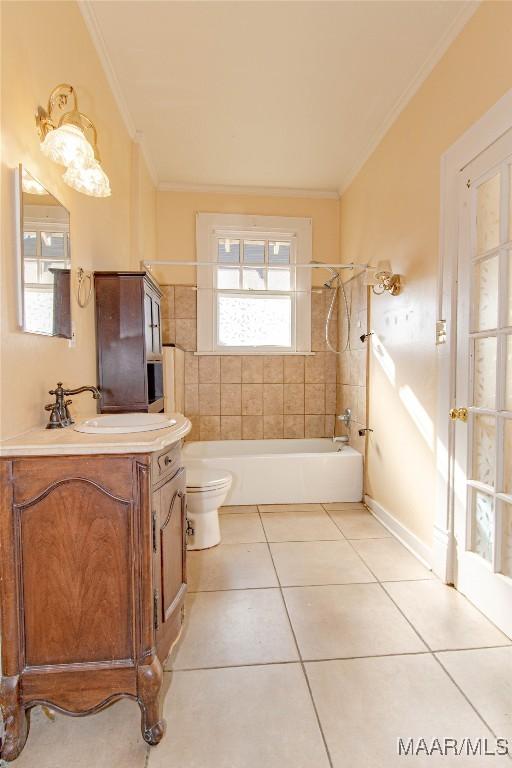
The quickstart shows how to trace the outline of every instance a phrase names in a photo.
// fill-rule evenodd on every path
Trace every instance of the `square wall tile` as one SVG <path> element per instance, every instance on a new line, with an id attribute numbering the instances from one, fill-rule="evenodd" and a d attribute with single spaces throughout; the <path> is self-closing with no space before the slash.
<path id="1" fill-rule="evenodd" d="M 199 383 L 199 371 L 198 367 L 199 363 L 199 357 L 192 352 L 187 351 L 185 354 L 185 384 Z"/>
<path id="2" fill-rule="evenodd" d="M 305 356 L 305 383 L 308 384 L 315 383 L 317 384 L 326 382 L 325 381 L 324 360 L 323 353 L 310 356 Z"/>
<path id="3" fill-rule="evenodd" d="M 264 414 L 272 415 L 283 414 L 283 384 L 277 383 L 268 383 L 263 385 L 263 410 Z"/>
<path id="4" fill-rule="evenodd" d="M 220 416 L 199 416 L 199 421 L 200 441 L 208 440 L 214 441 L 220 439 Z"/>
<path id="5" fill-rule="evenodd" d="M 187 351 L 196 351 L 196 321 L 191 319 L 176 319 L 176 344 L 183 349 Z"/>
<path id="6" fill-rule="evenodd" d="M 174 285 L 164 285 L 160 287 L 162 292 L 161 301 L 161 312 L 162 320 L 164 319 L 171 320 L 175 319 L 174 300 Z"/>
<path id="7" fill-rule="evenodd" d="M 171 319 L 162 319 L 161 323 L 162 333 L 162 341 L 163 345 L 175 343 L 176 329 L 176 325 L 175 320 Z"/>
<path id="8" fill-rule="evenodd" d="M 199 383 L 199 411 L 201 415 L 220 415 L 220 384 L 204 383 Z"/>
<path id="9" fill-rule="evenodd" d="M 263 439 L 263 417 L 255 415 L 244 415 L 242 418 L 242 439 Z"/>
<path id="10" fill-rule="evenodd" d="M 175 310 L 175 317 L 182 319 L 196 319 L 196 311 L 197 291 L 195 287 L 187 286 L 175 286 L 174 294 Z"/>
<path id="11" fill-rule="evenodd" d="M 264 383 L 277 383 L 275 384 L 283 383 L 284 379 L 284 370 L 283 357 L 277 355 L 275 356 L 265 356 L 263 362 L 263 379 Z"/>
<path id="12" fill-rule="evenodd" d="M 242 399 L 241 403 L 242 407 L 242 415 L 259 416 L 263 414 L 263 384 L 242 384 L 242 391 L 241 389 Z"/>
<path id="13" fill-rule="evenodd" d="M 241 356 L 220 356 L 221 364 L 221 383 L 241 383 L 242 377 L 241 371 L 242 361 Z"/>
<path id="14" fill-rule="evenodd" d="M 291 439 L 300 439 L 304 438 L 305 432 L 305 419 L 304 415 L 286 415 L 285 413 L 283 423 L 284 438 Z"/>
<path id="15" fill-rule="evenodd" d="M 224 415 L 221 418 L 221 439 L 226 440 L 238 440 L 242 439 L 242 416 Z"/>
<path id="16" fill-rule="evenodd" d="M 185 414 L 188 416 L 197 416 L 199 413 L 199 391 L 198 384 L 185 384 Z"/>
<path id="17" fill-rule="evenodd" d="M 220 383 L 220 356 L 215 356 L 206 355 L 199 357 L 199 383 Z"/>
<path id="18" fill-rule="evenodd" d="M 329 768 L 329 764 L 305 679 L 299 664 L 269 665 L 203 670 L 173 673 L 169 693 L 165 699 L 164 716 L 172 726 L 172 733 L 156 748 L 151 750 L 147 768 L 235 768 Z"/>
<path id="19" fill-rule="evenodd" d="M 304 414 L 304 384 L 298 383 L 284 383 L 284 413 L 292 415 Z"/>
<path id="20" fill-rule="evenodd" d="M 324 436 L 329 438 L 333 436 L 335 432 L 335 415 L 326 415 L 324 425 Z"/>
<path id="21" fill-rule="evenodd" d="M 241 416 L 241 384 L 235 384 L 221 383 L 221 415 L 230 415 Z"/>
<path id="22" fill-rule="evenodd" d="M 336 384 L 337 378 L 337 355 L 329 351 L 324 354 L 324 363 L 325 379 L 326 383 L 332 384 Z"/>
<path id="23" fill-rule="evenodd" d="M 284 356 L 284 382 L 290 384 L 299 384 L 304 382 L 305 370 L 304 362 L 305 358 L 304 356 Z"/>
<path id="24" fill-rule="evenodd" d="M 325 414 L 325 384 L 311 384 L 305 383 L 305 414 Z"/>
<path id="25" fill-rule="evenodd" d="M 266 414 L 263 418 L 263 423 L 264 439 L 279 439 L 283 438 L 284 430 L 284 418 L 282 414 L 270 415 Z"/>
<path id="26" fill-rule="evenodd" d="M 254 355 L 252 356 L 242 356 L 242 383 L 263 383 L 263 356 Z"/>
<path id="27" fill-rule="evenodd" d="M 325 433 L 325 416 L 321 415 L 305 415 L 305 438 L 323 438 Z"/>

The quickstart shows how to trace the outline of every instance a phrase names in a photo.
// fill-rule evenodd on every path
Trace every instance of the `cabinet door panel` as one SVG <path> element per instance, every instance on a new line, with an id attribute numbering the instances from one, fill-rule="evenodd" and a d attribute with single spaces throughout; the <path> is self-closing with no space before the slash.
<path id="1" fill-rule="evenodd" d="M 164 623 L 170 619 L 182 597 L 185 586 L 185 552 L 184 533 L 185 511 L 185 472 L 182 468 L 179 473 L 160 490 L 160 563 L 161 621 Z"/>
<path id="2" fill-rule="evenodd" d="M 153 320 L 152 309 L 153 301 L 151 295 L 145 291 L 144 296 L 144 321 L 146 353 L 148 358 L 151 358 L 153 353 Z"/>
<path id="3" fill-rule="evenodd" d="M 160 301 L 154 297 L 152 301 L 153 345 L 153 350 L 154 354 L 160 356 L 162 351 L 161 346 L 161 336 L 160 305 Z"/>
<path id="4" fill-rule="evenodd" d="M 21 574 L 21 586 L 24 611 L 24 651 L 26 665 L 59 664 L 133 658 L 132 626 L 133 622 L 130 554 L 131 504 L 116 497 L 94 483 L 73 479 L 56 484 L 40 497 L 16 508 Z"/>

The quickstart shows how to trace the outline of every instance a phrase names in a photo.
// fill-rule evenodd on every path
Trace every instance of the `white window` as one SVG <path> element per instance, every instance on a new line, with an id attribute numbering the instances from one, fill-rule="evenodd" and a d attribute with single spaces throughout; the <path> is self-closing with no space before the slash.
<path id="1" fill-rule="evenodd" d="M 204 265 L 198 267 L 198 351 L 222 354 L 293 353 L 310 351 L 310 297 L 311 271 L 295 265 L 311 261 L 311 220 L 261 216 L 248 216 L 225 214 L 197 214 L 197 261 Z"/>

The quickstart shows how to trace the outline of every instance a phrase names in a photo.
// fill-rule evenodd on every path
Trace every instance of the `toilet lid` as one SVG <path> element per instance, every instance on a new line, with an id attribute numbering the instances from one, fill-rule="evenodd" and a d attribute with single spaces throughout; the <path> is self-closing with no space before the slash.
<path id="1" fill-rule="evenodd" d="M 215 488 L 224 486 L 231 483 L 232 476 L 229 472 L 220 470 L 219 471 L 202 469 L 186 469 L 186 484 L 188 489 L 209 488 Z"/>

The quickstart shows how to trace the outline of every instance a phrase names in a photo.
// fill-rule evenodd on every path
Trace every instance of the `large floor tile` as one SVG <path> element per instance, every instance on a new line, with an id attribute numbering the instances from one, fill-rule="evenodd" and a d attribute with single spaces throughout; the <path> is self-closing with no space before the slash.
<path id="1" fill-rule="evenodd" d="M 302 504 L 281 504 L 259 505 L 259 511 L 263 513 L 290 512 L 308 512 L 323 511 L 322 505 L 318 503 L 306 503 Z"/>
<path id="2" fill-rule="evenodd" d="M 361 768 L 393 768 L 407 764 L 425 768 L 440 766 L 454 768 L 470 765 L 476 768 L 504 768 L 511 764 L 504 758 L 489 759 L 478 756 L 430 756 L 406 757 L 398 755 L 398 740 L 424 739 L 429 746 L 434 738 L 443 741 L 445 737 L 457 739 L 488 737 L 492 746 L 492 736 L 456 687 L 431 655 L 405 656 L 310 663 L 305 665 L 322 726 L 335 768 L 354 766 Z"/>
<path id="3" fill-rule="evenodd" d="M 257 513 L 235 514 L 227 514 L 221 515 L 219 519 L 220 523 L 221 539 L 223 543 L 254 543 L 266 541 L 265 534 L 261 522 L 259 514 Z"/>
<path id="4" fill-rule="evenodd" d="M 401 653 L 423 652 L 427 649 L 380 586 L 376 584 L 353 584 L 342 586 L 327 586 L 284 588 L 284 596 L 301 654 L 304 659 L 326 659 Z"/>
<path id="5" fill-rule="evenodd" d="M 347 541 L 311 541 L 309 542 L 291 542 L 271 543 L 270 547 L 280 583 L 284 586 L 301 586 L 314 585 L 359 583 L 376 581 L 354 550 Z"/>
<path id="6" fill-rule="evenodd" d="M 263 524 L 268 540 L 272 542 L 293 541 L 305 541 L 338 540 L 343 539 L 343 535 L 321 507 L 320 510 L 264 513 L 261 516 Z"/>
<path id="7" fill-rule="evenodd" d="M 257 513 L 259 508 L 255 505 L 230 505 L 224 506 L 219 509 L 219 514 L 248 513 Z"/>
<path id="8" fill-rule="evenodd" d="M 175 669 L 183 669 L 290 661 L 297 660 L 298 655 L 281 594 L 278 589 L 258 589 L 217 592 L 205 592 L 188 595 L 186 603 L 186 619 L 182 634 L 167 665 Z"/>
<path id="9" fill-rule="evenodd" d="M 500 738 L 508 738 L 512 744 L 512 647 L 508 647 L 446 652 L 437 654 L 438 658 L 478 711 L 489 725 Z"/>
<path id="10" fill-rule="evenodd" d="M 253 544 L 223 544 L 207 550 L 187 552 L 187 571 L 188 585 L 191 592 L 228 589 L 242 589 L 264 587 L 273 587 L 278 585 L 268 546 L 262 543 Z"/>
<path id="11" fill-rule="evenodd" d="M 419 562 L 406 548 L 393 538 L 358 540 L 351 543 L 378 579 L 382 581 L 409 580 L 435 578 L 432 573 Z"/>
<path id="12" fill-rule="evenodd" d="M 363 508 L 346 508 L 348 509 L 329 510 L 329 514 L 335 523 L 340 529 L 347 539 L 362 539 L 385 538 L 391 537 L 391 533 L 378 522 L 372 514 Z"/>
<path id="13" fill-rule="evenodd" d="M 490 622 L 462 595 L 453 588 L 447 586 L 436 580 L 386 583 L 384 587 L 420 634 L 432 650 L 475 648 L 483 646 L 506 645 L 512 642 Z"/>
<path id="14" fill-rule="evenodd" d="M 142 738 L 141 729 L 140 709 L 133 700 L 121 700 L 99 713 L 85 717 L 71 717 L 56 713 L 54 721 L 50 721 L 39 708 L 32 711 L 30 731 L 26 745 L 20 756 L 12 765 L 18 768 L 96 768 L 144 768 L 147 750 L 147 746 Z"/>
<path id="15" fill-rule="evenodd" d="M 329 764 L 306 683 L 299 664 L 287 664 L 174 673 L 164 708 L 169 730 L 168 737 L 150 752 L 148 768 L 272 768 L 328 768 Z"/>

